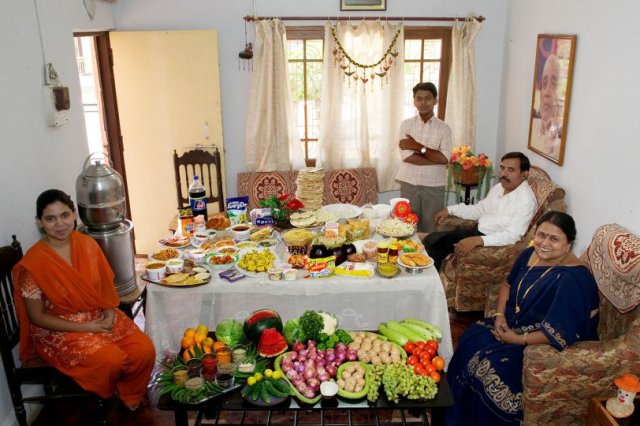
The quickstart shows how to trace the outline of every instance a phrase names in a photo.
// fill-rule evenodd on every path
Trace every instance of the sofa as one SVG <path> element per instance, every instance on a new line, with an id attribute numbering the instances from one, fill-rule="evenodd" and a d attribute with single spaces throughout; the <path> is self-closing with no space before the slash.
<path id="1" fill-rule="evenodd" d="M 528 346 L 525 350 L 523 369 L 523 400 L 525 425 L 568 425 L 585 424 L 589 400 L 594 397 L 615 396 L 615 391 L 612 387 L 614 378 L 624 373 L 640 374 L 640 283 L 640 238 L 632 234 L 620 225 L 610 224 L 597 228 L 590 245 L 580 259 L 591 269 L 598 284 L 600 299 L 598 335 L 601 341 L 579 341 L 560 353 L 549 345 Z"/>
<path id="2" fill-rule="evenodd" d="M 347 203 L 360 206 L 369 203 L 374 204 L 378 203 L 377 176 L 375 168 L 365 166 L 365 168 L 325 170 L 323 200 L 323 205 L 338 203 Z M 249 209 L 259 208 L 258 201 L 273 195 L 279 195 L 289 193 L 295 193 L 297 187 L 296 182 L 298 171 L 274 171 L 270 172 L 242 172 L 238 174 L 237 188 L 238 196 L 249 196 Z"/>
<path id="3" fill-rule="evenodd" d="M 500 285 L 505 281 L 517 257 L 533 238 L 534 228 L 535 223 L 540 216 L 549 210 L 566 211 L 566 206 L 564 201 L 565 191 L 553 183 L 547 173 L 539 167 L 532 166 L 527 180 L 535 195 L 538 203 L 538 209 L 534 215 L 524 236 L 517 242 L 512 245 L 495 247 L 478 247 L 459 257 L 454 254 L 449 255 L 443 262 L 440 271 L 440 277 L 444 287 L 449 307 L 459 311 L 489 311 L 497 296 Z M 440 222 L 437 231 L 452 229 L 458 226 L 470 228 L 476 225 L 476 221 L 460 219 L 454 216 L 449 216 Z"/>

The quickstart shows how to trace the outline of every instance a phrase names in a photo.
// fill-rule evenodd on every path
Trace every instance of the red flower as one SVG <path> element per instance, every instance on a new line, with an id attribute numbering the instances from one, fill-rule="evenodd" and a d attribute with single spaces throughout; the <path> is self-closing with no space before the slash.
<path id="1" fill-rule="evenodd" d="M 277 197 L 277 199 L 278 201 L 283 202 L 285 201 L 289 198 L 289 194 L 284 194 Z"/>
<path id="2" fill-rule="evenodd" d="M 403 220 L 404 222 L 409 224 L 412 225 L 416 225 L 418 222 L 418 217 L 416 213 L 410 212 Z"/>
<path id="3" fill-rule="evenodd" d="M 394 213 L 396 217 L 402 218 L 406 217 L 411 211 L 410 205 L 408 202 L 404 201 L 400 201 L 395 204 L 394 209 Z"/>
<path id="4" fill-rule="evenodd" d="M 286 205 L 289 210 L 292 211 L 298 210 L 304 207 L 304 205 L 301 201 L 296 198 L 292 198 Z"/>

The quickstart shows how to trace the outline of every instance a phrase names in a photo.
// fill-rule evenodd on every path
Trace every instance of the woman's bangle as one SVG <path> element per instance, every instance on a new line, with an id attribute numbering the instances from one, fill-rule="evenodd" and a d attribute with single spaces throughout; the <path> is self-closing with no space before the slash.
<path id="1" fill-rule="evenodd" d="M 524 346 L 527 346 L 528 345 L 527 340 L 528 332 L 526 332 L 523 334 Z"/>
<path id="2" fill-rule="evenodd" d="M 499 312 L 494 313 L 491 317 L 494 318 L 496 318 L 498 316 L 504 316 L 504 314 Z"/>

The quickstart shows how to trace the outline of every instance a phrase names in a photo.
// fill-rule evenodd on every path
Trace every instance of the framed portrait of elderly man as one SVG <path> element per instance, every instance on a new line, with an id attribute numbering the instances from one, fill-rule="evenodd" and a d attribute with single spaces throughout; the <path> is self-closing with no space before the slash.
<path id="1" fill-rule="evenodd" d="M 537 45 L 533 84 L 531 111 L 529 133 L 528 148 L 553 162 L 563 165 L 567 130 L 573 69 L 576 41 L 576 35 L 559 35 L 539 34 L 537 40 Z"/>
<path id="2" fill-rule="evenodd" d="M 386 10 L 386 0 L 340 0 L 340 11 L 375 11 Z"/>

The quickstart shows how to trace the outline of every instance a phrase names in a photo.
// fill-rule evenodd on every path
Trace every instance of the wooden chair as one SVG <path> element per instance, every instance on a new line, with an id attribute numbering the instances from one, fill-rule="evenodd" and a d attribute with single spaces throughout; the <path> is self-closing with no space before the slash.
<path id="1" fill-rule="evenodd" d="M 220 212 L 224 212 L 224 192 L 222 178 L 221 161 L 221 157 L 217 147 L 211 144 L 211 148 L 199 146 L 192 150 L 186 152 L 179 157 L 175 149 L 174 151 L 174 165 L 176 185 L 178 208 L 188 205 L 189 201 L 189 197 L 188 190 L 194 175 L 198 175 L 207 192 L 207 205 L 217 203 Z M 212 152 L 207 151 L 209 148 Z"/>
<path id="2" fill-rule="evenodd" d="M 20 332 L 19 325 L 14 308 L 12 269 L 22 257 L 21 245 L 13 234 L 11 245 L 0 248 L 0 352 L 17 421 L 20 426 L 27 426 L 25 403 L 36 403 L 40 404 L 50 401 L 72 398 L 94 399 L 98 405 L 99 422 L 103 425 L 107 424 L 104 411 L 104 401 L 94 394 L 82 389 L 71 379 L 61 373 L 41 359 L 31 360 L 17 368 L 13 355 L 13 349 L 18 345 Z M 28 397 L 24 397 L 21 389 L 23 385 L 35 385 L 44 386 L 44 394 Z"/>

